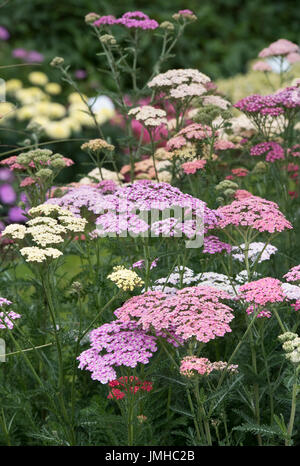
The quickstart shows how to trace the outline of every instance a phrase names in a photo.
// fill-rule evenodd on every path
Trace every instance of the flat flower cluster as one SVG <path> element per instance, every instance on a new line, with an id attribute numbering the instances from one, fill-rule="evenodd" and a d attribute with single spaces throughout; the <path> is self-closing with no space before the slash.
<path id="1" fill-rule="evenodd" d="M 154 20 L 149 18 L 149 16 L 142 12 L 138 11 L 128 12 L 122 15 L 122 17 L 117 19 L 113 15 L 101 16 L 92 24 L 97 27 L 101 27 L 107 25 L 121 25 L 129 29 L 134 28 L 134 29 L 151 30 L 158 28 L 159 24 Z"/>
<path id="2" fill-rule="evenodd" d="M 125 291 L 132 290 L 137 287 L 141 287 L 144 283 L 142 279 L 141 279 L 134 270 L 127 269 L 123 266 L 117 266 L 113 268 L 113 271 L 107 278 L 114 282 L 117 286 L 119 288 Z"/>
<path id="3" fill-rule="evenodd" d="M 284 278 L 288 281 L 300 281 L 300 265 L 299 265 L 292 267 L 287 274 L 284 275 Z"/>
<path id="4" fill-rule="evenodd" d="M 213 371 L 223 371 L 225 370 L 229 373 L 236 373 L 238 369 L 238 365 L 229 365 L 228 363 L 221 361 L 215 362 L 211 362 L 206 358 L 203 357 L 201 358 L 194 356 L 187 356 L 181 360 L 180 369 L 180 374 L 184 376 L 189 378 L 198 375 L 209 375 Z"/>
<path id="5" fill-rule="evenodd" d="M 195 69 L 173 69 L 155 76 L 148 84 L 148 87 L 158 92 L 164 92 L 169 99 L 191 99 L 194 97 L 199 97 L 207 92 L 206 84 L 210 82 L 210 78 L 204 74 Z"/>
<path id="6" fill-rule="evenodd" d="M 258 258 L 258 263 L 265 261 L 270 259 L 271 255 L 275 254 L 277 251 L 277 247 L 261 242 L 253 242 L 248 245 L 247 252 L 248 258 L 253 264 Z M 246 246 L 244 242 L 238 246 L 232 246 L 232 257 L 240 262 L 244 262 L 245 258 L 245 248 Z"/>
<path id="7" fill-rule="evenodd" d="M 269 141 L 271 142 L 263 142 L 251 147 L 250 154 L 250 155 L 255 156 L 259 156 L 265 154 L 266 154 L 266 156 L 265 160 L 268 162 L 274 162 L 277 160 L 284 159 L 284 150 L 281 145 L 275 142 Z"/>
<path id="8" fill-rule="evenodd" d="M 270 232 L 268 233 L 280 232 L 286 229 L 293 229 L 291 224 L 280 211 L 277 204 L 257 196 L 251 195 L 238 200 L 234 200 L 231 204 L 220 207 L 216 211 L 219 216 L 218 227 L 223 229 L 230 225 L 246 227 L 249 226 L 261 232 Z"/>
<path id="9" fill-rule="evenodd" d="M 296 98 L 298 90 L 298 86 L 291 86 L 284 89 L 273 94 L 262 96 L 258 94 L 254 94 L 244 98 L 239 101 L 233 106 L 246 113 L 249 117 L 257 115 L 267 116 L 268 115 L 275 117 L 282 115 L 286 112 L 291 109 L 299 109 L 300 104 L 300 100 Z"/>
<path id="10" fill-rule="evenodd" d="M 300 361 L 300 338 L 297 334 L 290 332 L 284 332 L 286 333 L 280 335 L 278 338 L 282 344 L 282 347 L 285 352 L 286 359 L 287 359 L 292 363 L 298 365 L 299 365 Z"/>
<path id="11" fill-rule="evenodd" d="M 12 156 L 0 162 L 3 165 L 7 165 L 11 171 L 25 172 L 27 176 L 21 181 L 20 186 L 23 187 L 29 186 L 38 183 L 42 183 L 46 180 L 51 180 L 65 167 L 71 166 L 74 162 L 70 159 L 65 157 L 58 153 L 53 154 L 52 150 L 44 149 L 37 149 L 22 153 L 17 156 Z"/>
<path id="12" fill-rule="evenodd" d="M 108 384 L 111 389 L 107 398 L 110 399 L 115 399 L 119 400 L 125 398 L 127 393 L 129 392 L 135 395 L 138 391 L 148 392 L 152 391 L 153 387 L 152 383 L 148 381 L 142 381 L 137 377 L 132 376 L 128 377 L 127 376 L 123 377 L 119 377 L 118 379 L 110 381 Z"/>
<path id="13" fill-rule="evenodd" d="M 152 356 L 157 350 L 156 337 L 149 335 L 141 329 L 136 322 L 130 322 L 114 321 L 91 331 L 89 336 L 91 344 L 91 348 L 81 353 L 77 359 L 80 361 L 79 368 L 88 370 L 92 373 L 91 378 L 105 384 L 117 378 L 115 367 L 123 366 L 132 368 L 136 367 L 138 363 L 147 364 Z"/>
<path id="14" fill-rule="evenodd" d="M 14 323 L 12 322 L 16 319 L 17 319 L 21 318 L 21 315 L 13 311 L 7 310 L 6 311 L 6 307 L 11 305 L 13 303 L 5 298 L 0 297 L 0 309 L 1 309 L 5 309 L 3 311 L 1 310 L 0 313 L 0 329 L 13 329 Z"/>
<path id="15" fill-rule="evenodd" d="M 26 225 L 12 224 L 7 226 L 2 233 L 2 236 L 20 242 L 28 243 L 29 241 L 30 246 L 21 247 L 20 252 L 27 262 L 44 262 L 47 258 L 51 258 L 55 259 L 62 255 L 61 251 L 50 246 L 54 244 L 64 243 L 67 236 L 71 236 L 74 233 L 83 232 L 87 223 L 85 219 L 75 217 L 72 212 L 55 205 L 44 204 L 32 208 L 28 211 L 28 215 L 33 218 L 27 221 Z"/>
<path id="16" fill-rule="evenodd" d="M 280 280 L 273 278 L 269 277 L 265 277 L 256 281 L 250 282 L 243 285 L 239 288 L 239 294 L 240 298 L 250 303 L 255 304 L 259 306 L 264 306 L 267 304 L 281 302 L 285 300 L 285 296 L 282 289 Z"/>
<path id="17" fill-rule="evenodd" d="M 226 292 L 210 287 L 199 286 L 184 288 L 171 295 L 157 291 L 149 291 L 139 296 L 135 296 L 124 303 L 124 305 L 116 310 L 115 314 L 119 320 L 126 322 L 133 321 L 139 324 L 143 330 L 148 331 L 152 328 L 155 331 L 174 331 L 174 338 L 179 338 L 184 341 L 194 337 L 197 341 L 206 342 L 231 331 L 229 324 L 234 317 L 231 308 L 221 302 L 221 300 L 230 298 Z"/>
<path id="18" fill-rule="evenodd" d="M 194 123 L 187 126 L 181 130 L 167 142 L 167 149 L 170 150 L 179 149 L 185 146 L 189 143 L 194 143 L 207 140 L 212 137 L 212 131 L 210 127 L 206 125 L 203 125 L 198 123 Z"/>
<path id="19" fill-rule="evenodd" d="M 150 128 L 153 127 L 157 127 L 167 123 L 166 113 L 165 110 L 159 109 L 149 105 L 145 105 L 141 107 L 136 107 L 129 110 L 128 115 L 133 115 L 135 119 L 142 122 L 145 126 Z"/>

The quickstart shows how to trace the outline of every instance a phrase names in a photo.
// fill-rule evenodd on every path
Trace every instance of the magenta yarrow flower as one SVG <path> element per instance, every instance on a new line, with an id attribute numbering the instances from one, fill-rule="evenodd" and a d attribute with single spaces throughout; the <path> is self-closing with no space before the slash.
<path id="1" fill-rule="evenodd" d="M 232 248 L 230 244 L 222 242 L 217 236 L 208 236 L 204 237 L 204 244 L 203 251 L 201 252 L 211 254 L 220 253 L 224 251 L 228 253 L 229 254 L 230 253 Z"/>
<path id="2" fill-rule="evenodd" d="M 272 163 L 276 161 L 277 160 L 284 159 L 284 150 L 281 145 L 275 142 L 269 141 L 271 142 L 263 142 L 256 145 L 252 147 L 250 151 L 250 155 L 255 156 L 259 156 L 265 154 L 266 154 L 266 156 L 265 160 Z"/>
<path id="3" fill-rule="evenodd" d="M 12 329 L 14 325 L 13 320 L 20 318 L 21 318 L 21 315 L 12 311 L 8 311 L 4 310 L 5 311 L 0 311 L 0 329 Z M 10 305 L 13 303 L 5 298 L 0 297 L 0 309 Z"/>
<path id="4" fill-rule="evenodd" d="M 158 28 L 159 26 L 158 22 L 154 20 L 149 18 L 149 16 L 142 12 L 138 11 L 128 12 L 122 15 L 122 17 L 117 19 L 111 15 L 103 16 L 98 19 L 93 23 L 95 27 L 100 27 L 104 25 L 115 25 L 117 24 L 122 25 L 130 29 L 132 28 L 139 29 L 147 30 L 152 29 L 152 30 Z"/>
<path id="5" fill-rule="evenodd" d="M 103 26 L 104 25 L 112 25 L 116 23 L 116 18 L 112 15 L 108 15 L 106 16 L 102 16 L 93 23 L 94 26 L 99 27 Z"/>
<path id="6" fill-rule="evenodd" d="M 0 26 L 0 40 L 8 40 L 10 38 L 10 34 L 6 28 L 2 26 Z"/>
<path id="7" fill-rule="evenodd" d="M 238 101 L 234 106 L 247 114 L 249 117 L 258 115 L 265 116 L 278 116 L 283 114 L 290 109 L 299 109 L 300 105 L 300 100 L 296 95 L 298 91 L 298 86 L 291 86 L 271 94 L 263 96 L 257 94 L 253 94 Z"/>

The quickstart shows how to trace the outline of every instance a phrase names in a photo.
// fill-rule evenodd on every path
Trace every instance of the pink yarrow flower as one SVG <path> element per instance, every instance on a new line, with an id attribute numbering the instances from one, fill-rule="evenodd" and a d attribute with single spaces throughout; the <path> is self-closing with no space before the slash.
<path id="1" fill-rule="evenodd" d="M 231 308 L 221 302 L 224 299 L 230 299 L 228 293 L 212 287 L 206 286 L 198 286 L 194 287 L 188 287 L 177 291 L 171 295 L 158 291 L 149 291 L 139 296 L 135 296 L 124 303 L 122 307 L 118 308 L 115 312 L 115 314 L 119 320 L 126 322 L 134 321 L 145 331 L 152 329 L 157 333 L 167 331 L 174 334 L 174 338 L 177 342 L 188 340 L 193 337 L 197 340 L 205 343 L 219 336 L 223 336 L 228 332 L 232 332 L 229 324 L 234 317 Z"/>
<path id="2" fill-rule="evenodd" d="M 220 207 L 215 211 L 219 216 L 218 227 L 223 229 L 230 225 L 242 227 L 251 227 L 261 232 L 270 232 L 268 233 L 280 232 L 286 229 L 291 229 L 293 228 L 291 224 L 280 211 L 277 204 L 259 197 L 251 195 L 252 196 L 241 198 L 238 200 L 234 200 L 231 204 Z"/>
<path id="3" fill-rule="evenodd" d="M 203 159 L 204 160 L 197 160 L 190 162 L 183 163 L 181 166 L 185 174 L 195 174 L 197 170 L 203 169 L 205 166 L 207 162 L 207 161 Z"/>
<path id="4" fill-rule="evenodd" d="M 288 273 L 283 276 L 288 282 L 295 281 L 300 281 L 300 265 L 298 265 L 291 268 Z"/>

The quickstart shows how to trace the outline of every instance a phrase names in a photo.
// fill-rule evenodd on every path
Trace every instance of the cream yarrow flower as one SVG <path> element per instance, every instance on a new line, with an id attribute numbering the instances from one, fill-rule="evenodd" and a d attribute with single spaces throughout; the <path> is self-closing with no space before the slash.
<path id="1" fill-rule="evenodd" d="M 137 273 L 131 270 L 127 269 L 123 266 L 115 266 L 111 274 L 106 277 L 114 282 L 118 287 L 125 291 L 132 290 L 136 287 L 141 287 L 144 283 L 142 279 L 137 275 Z"/>
<path id="2" fill-rule="evenodd" d="M 40 249 L 39 247 L 34 246 L 32 247 L 25 247 L 20 250 L 21 255 L 24 256 L 26 261 L 29 262 L 43 262 L 49 257 L 54 259 L 57 258 L 63 254 L 62 252 L 57 249 L 53 248 Z"/>
<path id="3" fill-rule="evenodd" d="M 73 233 L 78 232 L 84 232 L 87 220 L 80 217 L 76 217 L 73 213 L 54 204 L 43 204 L 36 207 L 31 208 L 28 213 L 32 218 L 24 225 L 9 225 L 4 232 L 4 235 L 14 239 L 26 240 L 26 244 L 32 244 L 20 249 L 21 255 L 29 262 L 43 262 L 48 258 L 56 259 L 63 254 L 57 249 L 48 246 L 54 244 L 59 244 L 64 243 L 65 239 Z"/>
<path id="4" fill-rule="evenodd" d="M 133 115 L 135 119 L 142 122 L 147 127 L 155 127 L 159 126 L 163 124 L 167 124 L 166 112 L 162 109 L 158 109 L 149 105 L 145 105 L 140 107 L 136 107 L 128 111 L 128 115 Z"/>
<path id="5" fill-rule="evenodd" d="M 25 235 L 26 231 L 26 227 L 24 225 L 16 224 L 9 224 L 2 232 L 2 237 L 4 236 L 8 236 L 13 239 L 23 239 Z"/>
<path id="6" fill-rule="evenodd" d="M 112 151 L 116 148 L 114 146 L 108 143 L 104 140 L 100 138 L 96 138 L 98 139 L 93 139 L 81 145 L 81 149 L 85 151 L 88 150 L 94 152 L 100 151 L 101 150 L 105 150 Z"/>

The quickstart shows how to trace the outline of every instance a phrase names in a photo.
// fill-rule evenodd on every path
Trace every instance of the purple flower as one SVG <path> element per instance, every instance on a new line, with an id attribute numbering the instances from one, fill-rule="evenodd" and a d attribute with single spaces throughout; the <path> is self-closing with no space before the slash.
<path id="1" fill-rule="evenodd" d="M 26 58 L 28 53 L 25 49 L 21 48 L 17 48 L 12 51 L 12 56 L 15 58 L 25 59 Z"/>
<path id="2" fill-rule="evenodd" d="M 4 169 L 0 169 L 0 181 L 8 181 L 8 182 L 13 180 L 13 175 L 11 171 L 7 168 L 2 168 Z"/>
<path id="3" fill-rule="evenodd" d="M 149 16 L 140 11 L 137 11 L 133 12 L 128 12 L 124 14 L 123 15 L 123 16 L 115 21 L 115 24 L 121 24 L 126 27 L 129 28 L 136 28 L 146 30 L 151 29 L 155 29 L 159 27 L 159 25 L 156 21 L 149 18 Z"/>
<path id="4" fill-rule="evenodd" d="M 24 210 L 17 206 L 14 206 L 9 209 L 8 215 L 10 222 L 14 223 L 15 222 L 22 222 L 27 220 L 27 219 L 24 215 Z"/>
<path id="5" fill-rule="evenodd" d="M 16 200 L 16 194 L 14 190 L 11 185 L 7 184 L 2 184 L 4 185 L 0 186 L 0 200 L 5 204 L 11 204 L 15 202 Z"/>
<path id="6" fill-rule="evenodd" d="M 26 61 L 29 62 L 43 62 L 44 60 L 44 56 L 40 53 L 36 51 L 29 51 L 26 57 Z"/>
<path id="7" fill-rule="evenodd" d="M 6 28 L 2 26 L 0 26 L 0 40 L 8 40 L 10 38 L 10 34 Z"/>
<path id="8" fill-rule="evenodd" d="M 116 23 L 116 19 L 115 17 L 111 15 L 106 15 L 108 16 L 103 16 L 96 20 L 93 24 L 95 26 L 100 27 L 103 25 L 112 25 Z"/>
<path id="9" fill-rule="evenodd" d="M 80 69 L 76 70 L 74 74 L 76 79 L 83 79 L 87 77 L 87 72 L 83 69 Z"/>

